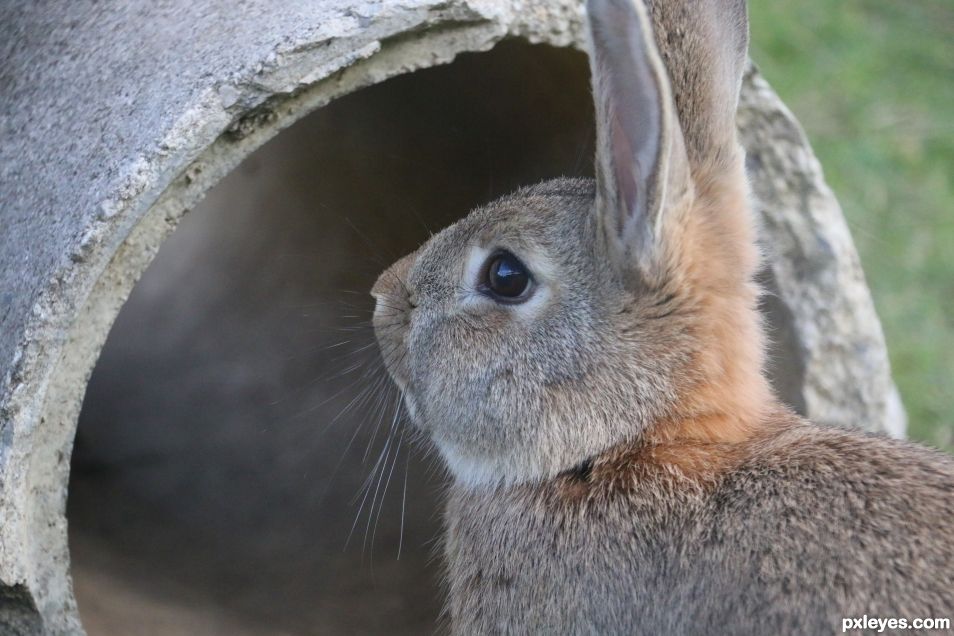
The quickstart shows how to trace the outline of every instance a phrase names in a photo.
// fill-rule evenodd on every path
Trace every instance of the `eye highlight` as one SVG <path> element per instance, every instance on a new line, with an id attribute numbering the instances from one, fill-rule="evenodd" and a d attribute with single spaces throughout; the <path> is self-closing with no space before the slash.
<path id="1" fill-rule="evenodd" d="M 528 297 L 532 279 L 528 269 L 512 252 L 502 250 L 494 253 L 487 260 L 481 277 L 480 286 L 489 295 L 496 300 L 506 303 L 514 303 L 521 302 Z"/>

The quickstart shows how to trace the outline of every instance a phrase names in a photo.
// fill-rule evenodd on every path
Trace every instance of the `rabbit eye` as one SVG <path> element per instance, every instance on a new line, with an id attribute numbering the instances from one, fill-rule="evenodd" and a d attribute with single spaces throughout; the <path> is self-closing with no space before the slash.
<path id="1" fill-rule="evenodd" d="M 531 276 L 525 265 L 513 253 L 502 251 L 493 255 L 489 258 L 485 267 L 481 286 L 495 299 L 505 302 L 518 302 L 525 299 L 531 283 Z"/>

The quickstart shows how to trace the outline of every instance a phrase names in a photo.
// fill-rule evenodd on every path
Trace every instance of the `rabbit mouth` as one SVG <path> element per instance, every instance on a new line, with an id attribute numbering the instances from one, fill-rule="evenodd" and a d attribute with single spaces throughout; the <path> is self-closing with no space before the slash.
<path id="1" fill-rule="evenodd" d="M 404 404 L 411 422 L 420 427 L 421 427 L 421 422 L 419 416 L 419 410 L 413 394 L 402 389 L 402 400 Z"/>
<path id="2" fill-rule="evenodd" d="M 392 361 L 385 360 L 385 367 L 391 379 L 398 389 L 403 399 L 407 402 L 413 400 L 413 393 L 410 391 L 408 379 L 404 376 Z"/>

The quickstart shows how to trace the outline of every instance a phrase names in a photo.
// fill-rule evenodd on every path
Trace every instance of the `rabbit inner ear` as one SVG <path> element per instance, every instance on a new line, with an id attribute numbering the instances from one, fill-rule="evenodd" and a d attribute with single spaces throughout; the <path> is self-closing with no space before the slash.
<path id="1" fill-rule="evenodd" d="M 640 0 L 587 0 L 591 46 L 591 67 L 597 126 L 597 210 L 603 230 L 610 245 L 611 256 L 627 275 L 635 273 L 651 277 L 659 258 L 659 226 L 668 175 L 673 136 L 680 133 L 674 123 L 674 116 L 666 73 L 655 47 L 650 24 Z M 635 265 L 641 272 L 630 272 Z"/>

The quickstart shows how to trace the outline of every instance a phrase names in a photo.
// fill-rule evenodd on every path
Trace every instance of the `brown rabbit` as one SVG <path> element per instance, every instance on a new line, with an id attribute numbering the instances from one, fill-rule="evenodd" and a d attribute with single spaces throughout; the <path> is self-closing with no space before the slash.
<path id="1" fill-rule="evenodd" d="M 734 116 L 748 41 L 744 0 L 603 0 L 588 0 L 588 14 L 597 129 L 597 180 L 557 180 L 527 188 L 472 213 L 384 272 L 372 292 L 377 299 L 375 327 L 386 365 L 405 397 L 413 422 L 434 441 L 454 478 L 447 509 L 448 615 L 455 633 L 818 634 L 841 632 L 844 618 L 954 618 L 954 460 L 911 443 L 811 425 L 777 402 L 763 374 L 763 338 L 753 277 L 759 260 Z"/>

